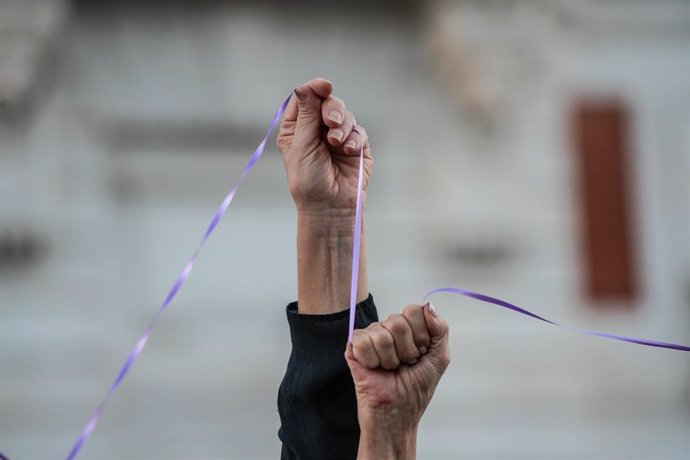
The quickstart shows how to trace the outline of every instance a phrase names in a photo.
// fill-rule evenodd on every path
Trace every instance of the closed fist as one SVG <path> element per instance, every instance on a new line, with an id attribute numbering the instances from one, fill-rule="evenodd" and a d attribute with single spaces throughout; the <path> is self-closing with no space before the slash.
<path id="1" fill-rule="evenodd" d="M 415 428 L 432 397 L 439 381 L 450 362 L 448 339 L 449 326 L 430 304 L 422 305 L 411 305 L 405 308 L 402 313 L 389 316 L 386 320 L 371 324 L 367 328 L 354 331 L 352 346 L 347 348 L 345 356 L 353 377 L 357 396 L 359 420 L 363 430 L 369 423 L 376 423 L 379 430 L 382 424 L 395 423 L 397 428 Z"/>
<path id="2" fill-rule="evenodd" d="M 358 124 L 355 132 L 355 118 L 342 100 L 333 95 L 333 84 L 328 80 L 316 78 L 295 89 L 295 97 L 290 103 L 279 131 L 277 142 L 284 161 L 291 193 L 299 211 L 331 213 L 355 214 L 360 147 L 364 144 L 364 179 L 363 188 L 365 192 L 373 165 L 366 130 Z"/>

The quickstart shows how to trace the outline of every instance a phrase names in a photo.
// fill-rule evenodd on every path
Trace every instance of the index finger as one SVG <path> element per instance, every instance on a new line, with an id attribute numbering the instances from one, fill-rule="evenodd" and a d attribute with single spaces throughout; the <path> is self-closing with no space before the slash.
<path id="1" fill-rule="evenodd" d="M 322 105 L 322 117 L 324 124 L 330 128 L 335 128 L 341 126 L 346 116 L 346 107 L 344 102 L 338 97 L 332 95 L 325 99 Z"/>

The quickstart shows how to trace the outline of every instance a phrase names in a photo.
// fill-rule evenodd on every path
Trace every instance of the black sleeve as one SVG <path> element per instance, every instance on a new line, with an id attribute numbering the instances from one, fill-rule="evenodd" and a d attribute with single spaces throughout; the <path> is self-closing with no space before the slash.
<path id="1" fill-rule="evenodd" d="M 344 357 L 348 334 L 349 310 L 327 315 L 306 315 L 297 313 L 297 302 L 287 305 L 287 316 L 291 334 L 292 350 L 285 375 L 280 386 L 278 396 L 278 407 L 281 423 L 279 437 L 283 443 L 281 460 L 308 460 L 312 459 L 347 460 L 356 460 L 360 432 L 357 417 L 357 408 L 353 381 Z M 379 320 L 373 298 L 370 294 L 367 299 L 356 306 L 355 328 L 363 328 Z"/>

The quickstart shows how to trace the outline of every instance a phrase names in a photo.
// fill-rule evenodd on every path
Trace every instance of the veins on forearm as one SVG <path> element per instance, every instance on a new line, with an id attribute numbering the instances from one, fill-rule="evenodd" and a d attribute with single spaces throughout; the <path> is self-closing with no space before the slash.
<path id="1" fill-rule="evenodd" d="M 349 297 L 353 236 L 354 218 L 333 220 L 299 215 L 298 220 L 298 266 L 299 310 L 303 313 L 332 313 L 346 308 Z M 360 281 L 361 291 L 367 290 L 366 269 L 366 257 L 363 237 L 360 264 Z"/>

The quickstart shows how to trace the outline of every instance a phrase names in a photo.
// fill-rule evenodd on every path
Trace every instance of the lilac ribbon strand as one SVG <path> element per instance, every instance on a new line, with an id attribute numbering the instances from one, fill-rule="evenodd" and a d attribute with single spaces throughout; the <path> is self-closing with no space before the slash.
<path id="1" fill-rule="evenodd" d="M 471 298 L 502 307 L 530 317 L 546 323 L 566 329 L 575 332 L 614 340 L 626 342 L 652 347 L 656 347 L 690 352 L 690 347 L 688 346 L 646 339 L 637 338 L 620 335 L 588 330 L 579 329 L 559 324 L 506 301 L 464 289 L 451 287 L 443 287 L 434 289 L 426 294 L 423 301 L 424 304 L 429 297 L 437 293 L 451 293 Z"/>
<path id="2" fill-rule="evenodd" d="M 255 150 L 240 177 L 226 196 L 216 212 L 194 254 L 185 266 L 170 290 L 156 315 L 130 353 L 109 390 L 94 412 L 67 456 L 67 460 L 74 460 L 85 443 L 91 435 L 102 415 L 105 405 L 113 394 L 123 381 L 134 363 L 141 353 L 158 321 L 173 300 L 191 272 L 197 257 L 232 202 L 242 182 L 263 154 L 269 137 L 280 119 L 285 112 L 293 93 L 291 92 L 277 111 L 264 137 Z"/>
<path id="3" fill-rule="evenodd" d="M 359 273 L 359 267 L 361 244 L 361 222 L 364 160 L 364 144 L 365 140 L 363 136 L 360 147 L 358 177 L 356 209 L 355 225 L 354 229 L 351 284 L 350 300 L 348 344 L 352 344 L 353 338 L 356 310 Z M 354 130 L 361 135 L 362 134 L 355 123 Z"/>

